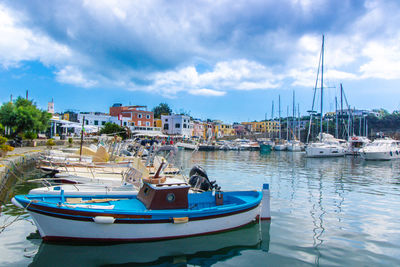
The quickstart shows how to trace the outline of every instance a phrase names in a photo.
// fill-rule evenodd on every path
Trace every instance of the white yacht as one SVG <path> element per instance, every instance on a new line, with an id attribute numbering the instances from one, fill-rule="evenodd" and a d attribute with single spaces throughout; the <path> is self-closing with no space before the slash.
<path id="1" fill-rule="evenodd" d="M 177 142 L 176 145 L 176 147 L 186 150 L 196 150 L 198 149 L 198 145 L 194 142 Z"/>
<path id="2" fill-rule="evenodd" d="M 334 138 L 333 136 L 329 134 L 324 133 L 319 135 L 319 142 L 309 144 L 305 149 L 307 158 L 308 157 L 337 157 L 344 156 L 346 151 L 345 147 L 341 145 L 341 144 L 338 139 Z"/>
<path id="3" fill-rule="evenodd" d="M 392 138 L 386 138 L 384 139 L 378 139 L 367 145 L 364 148 L 360 149 L 360 155 L 366 160 L 389 160 L 396 159 L 400 158 L 400 141 L 391 139 Z"/>
<path id="4" fill-rule="evenodd" d="M 288 149 L 288 142 L 286 140 L 282 140 L 284 141 L 278 140 L 282 142 L 280 142 L 276 143 L 274 147 L 275 150 L 278 151 L 284 151 Z"/>
<path id="5" fill-rule="evenodd" d="M 346 154 L 351 155 L 358 155 L 360 154 L 360 150 L 368 144 L 372 142 L 366 137 L 364 136 L 350 136 L 348 140 L 348 146 Z"/>
<path id="6" fill-rule="evenodd" d="M 304 147 L 303 143 L 299 142 L 301 141 L 295 140 L 290 141 L 287 145 L 287 150 L 293 152 L 297 152 L 302 151 Z"/>

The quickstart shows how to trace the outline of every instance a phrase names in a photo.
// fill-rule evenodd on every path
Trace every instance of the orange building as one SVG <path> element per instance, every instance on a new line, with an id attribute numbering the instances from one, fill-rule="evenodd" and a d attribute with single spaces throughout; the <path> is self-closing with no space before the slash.
<path id="1" fill-rule="evenodd" d="M 122 104 L 117 103 L 119 104 L 114 104 L 110 109 L 110 115 L 116 117 L 114 116 L 118 117 L 121 116 L 125 118 L 129 118 L 130 126 L 144 126 L 153 127 L 154 116 L 153 112 L 145 110 L 142 109 L 147 108 L 147 106 L 122 106 Z"/>

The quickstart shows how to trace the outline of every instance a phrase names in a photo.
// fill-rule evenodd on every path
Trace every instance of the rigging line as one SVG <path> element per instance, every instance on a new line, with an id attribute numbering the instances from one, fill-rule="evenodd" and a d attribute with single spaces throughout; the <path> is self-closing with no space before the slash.
<path id="1" fill-rule="evenodd" d="M 322 51 L 321 49 L 319 60 L 317 71 L 317 75 L 314 88 L 314 93 L 313 98 L 311 111 L 313 111 L 314 110 L 315 102 L 316 93 L 319 79 L 319 74 L 321 65 L 322 55 Z M 310 114 L 309 127 L 307 137 L 307 143 L 309 142 L 310 130 L 311 130 L 312 116 L 313 116 L 312 113 Z"/>

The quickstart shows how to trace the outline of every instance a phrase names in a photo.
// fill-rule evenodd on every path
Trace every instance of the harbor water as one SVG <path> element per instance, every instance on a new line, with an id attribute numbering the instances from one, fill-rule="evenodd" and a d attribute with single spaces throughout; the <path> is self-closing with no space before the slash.
<path id="1" fill-rule="evenodd" d="M 182 165 L 187 174 L 193 165 L 201 165 L 207 172 L 210 180 L 216 180 L 223 190 L 261 190 L 262 183 L 269 183 L 271 191 L 271 210 L 272 220 L 247 226 L 238 230 L 212 235 L 157 242 L 104 245 L 44 244 L 36 232 L 36 228 L 28 214 L 10 204 L 3 206 L 0 218 L 0 230 L 0 266 L 98 266 L 118 264 L 157 266 L 357 266 L 400 266 L 400 214 L 397 209 L 400 205 L 400 161 L 367 162 L 359 158 L 350 157 L 342 158 L 305 158 L 304 153 L 274 152 L 263 154 L 257 151 L 233 151 L 197 152 L 180 151 L 177 157 L 177 163 Z M 16 184 L 14 191 L 19 194 L 27 193 L 33 185 L 29 183 Z"/>

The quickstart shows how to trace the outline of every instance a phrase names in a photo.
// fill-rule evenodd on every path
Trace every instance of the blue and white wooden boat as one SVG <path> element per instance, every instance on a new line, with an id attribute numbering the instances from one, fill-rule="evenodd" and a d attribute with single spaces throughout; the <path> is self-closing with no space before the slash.
<path id="1" fill-rule="evenodd" d="M 59 195 L 16 195 L 12 201 L 16 206 L 27 209 L 35 223 L 43 240 L 48 241 L 97 241 L 110 242 L 163 240 L 221 232 L 238 228 L 258 220 L 259 219 L 270 219 L 269 206 L 269 189 L 268 184 L 264 184 L 263 191 L 245 191 L 189 193 L 189 187 L 186 183 L 176 184 L 164 184 L 154 185 L 145 183 L 137 195 L 127 195 L 115 196 L 103 195 L 89 196 L 65 195 L 62 190 Z"/>

